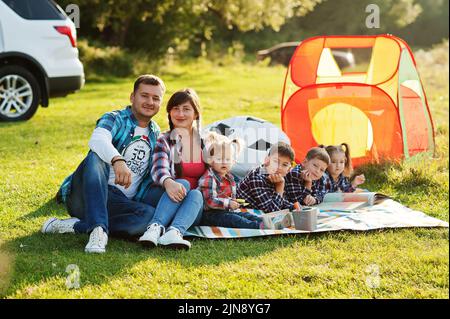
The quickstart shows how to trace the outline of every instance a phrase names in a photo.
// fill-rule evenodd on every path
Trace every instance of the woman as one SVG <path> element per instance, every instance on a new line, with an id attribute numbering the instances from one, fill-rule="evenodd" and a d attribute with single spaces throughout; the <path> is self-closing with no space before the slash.
<path id="1" fill-rule="evenodd" d="M 173 94 L 167 103 L 167 110 L 170 129 L 161 135 L 157 142 L 154 153 L 151 174 L 154 182 L 165 190 L 157 205 L 155 213 L 145 233 L 138 240 L 145 245 L 153 247 L 159 245 L 175 248 L 189 249 L 192 245 L 182 237 L 186 230 L 192 225 L 198 224 L 201 219 L 203 200 L 201 193 L 197 188 L 199 179 L 207 169 L 203 159 L 202 152 L 203 144 L 200 134 L 200 109 L 198 96 L 193 89 L 184 89 Z M 151 191 L 144 202 L 153 203 L 158 195 L 158 191 Z"/>

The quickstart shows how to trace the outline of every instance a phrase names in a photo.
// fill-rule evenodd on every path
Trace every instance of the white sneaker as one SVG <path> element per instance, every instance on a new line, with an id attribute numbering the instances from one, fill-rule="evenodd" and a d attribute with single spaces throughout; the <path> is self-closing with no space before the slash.
<path id="1" fill-rule="evenodd" d="M 158 241 L 162 234 L 164 234 L 164 227 L 155 223 L 151 224 L 147 228 L 146 232 L 140 237 L 138 241 L 142 243 L 144 246 L 151 247 L 156 247 L 158 243 Z"/>
<path id="2" fill-rule="evenodd" d="M 179 230 L 175 228 L 169 228 L 169 229 L 165 234 L 160 237 L 158 242 L 160 245 L 175 249 L 183 249 L 188 250 L 191 246 L 190 242 L 186 240 L 184 240 Z"/>
<path id="3" fill-rule="evenodd" d="M 74 226 L 76 222 L 81 221 L 77 218 L 60 219 L 53 217 L 52 217 L 45 222 L 42 227 L 41 230 L 42 233 L 75 233 Z"/>
<path id="4" fill-rule="evenodd" d="M 85 248 L 85 252 L 92 253 L 103 253 L 106 251 L 106 247 L 108 239 L 108 236 L 101 226 L 97 226 L 99 227 L 94 228 L 90 234 L 89 241 Z"/>

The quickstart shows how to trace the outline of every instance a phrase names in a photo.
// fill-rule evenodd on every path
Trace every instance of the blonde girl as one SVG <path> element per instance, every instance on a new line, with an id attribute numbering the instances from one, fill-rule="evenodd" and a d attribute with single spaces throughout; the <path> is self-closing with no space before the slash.
<path id="1" fill-rule="evenodd" d="M 240 207 L 240 204 L 236 198 L 236 183 L 231 173 L 231 169 L 237 158 L 244 143 L 240 139 L 231 140 L 227 137 L 211 131 L 205 138 L 206 152 L 204 158 L 208 165 L 208 169 L 199 181 L 199 190 L 202 192 L 204 200 L 204 210 L 201 223 L 202 225 L 223 227 L 238 228 L 261 229 L 275 227 L 261 217 L 248 213 L 234 211 Z"/>

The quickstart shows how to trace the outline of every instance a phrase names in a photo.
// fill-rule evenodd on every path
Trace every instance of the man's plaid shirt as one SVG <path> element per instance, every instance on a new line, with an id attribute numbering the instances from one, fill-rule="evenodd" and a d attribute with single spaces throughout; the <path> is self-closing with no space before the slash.
<path id="1" fill-rule="evenodd" d="M 267 213 L 284 209 L 293 209 L 294 204 L 275 191 L 275 187 L 268 179 L 268 174 L 264 166 L 260 166 L 248 173 L 239 183 L 237 189 L 237 198 L 243 199 L 250 204 L 249 206 L 255 209 L 259 209 Z"/>
<path id="2" fill-rule="evenodd" d="M 112 144 L 121 155 L 127 145 L 129 145 L 134 135 L 134 131 L 138 124 L 138 122 L 131 109 L 131 106 L 127 106 L 125 109 L 109 112 L 103 115 L 96 123 L 96 128 L 103 128 L 111 132 L 112 138 Z M 144 176 L 136 194 L 133 200 L 142 201 L 145 195 L 151 186 L 153 181 L 150 175 L 150 167 L 149 167 Z M 152 153 L 155 148 L 155 145 L 160 132 L 159 126 L 152 120 L 149 124 L 149 141 Z M 61 200 L 65 203 L 71 191 L 72 174 L 63 181 L 63 182 L 60 188 Z M 150 160 L 149 166 L 152 164 Z"/>

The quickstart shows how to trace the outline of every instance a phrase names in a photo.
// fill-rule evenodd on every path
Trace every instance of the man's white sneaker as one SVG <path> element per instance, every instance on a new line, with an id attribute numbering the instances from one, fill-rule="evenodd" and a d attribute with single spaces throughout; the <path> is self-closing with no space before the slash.
<path id="1" fill-rule="evenodd" d="M 164 227 L 155 223 L 151 224 L 147 228 L 146 232 L 140 237 L 138 241 L 145 246 L 150 247 L 156 247 L 159 239 L 164 232 Z"/>
<path id="2" fill-rule="evenodd" d="M 77 218 L 61 219 L 63 220 L 57 219 L 59 218 L 52 217 L 45 222 L 42 227 L 41 230 L 42 233 L 74 233 L 74 224 L 81 220 Z"/>
<path id="3" fill-rule="evenodd" d="M 160 237 L 158 242 L 160 245 L 175 249 L 183 249 L 188 250 L 191 246 L 190 242 L 186 240 L 184 240 L 179 230 L 175 228 L 169 228 L 169 229 L 165 234 Z"/>
<path id="4" fill-rule="evenodd" d="M 89 241 L 85 248 L 85 252 L 92 253 L 103 253 L 106 251 L 106 247 L 108 239 L 108 236 L 101 226 L 97 226 L 99 227 L 94 228 L 90 234 Z"/>

